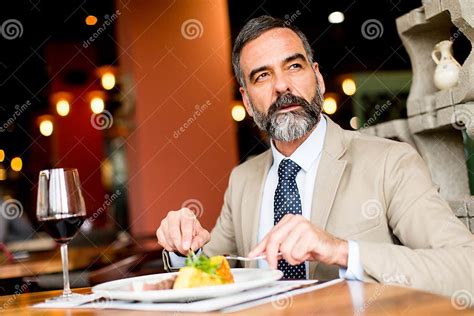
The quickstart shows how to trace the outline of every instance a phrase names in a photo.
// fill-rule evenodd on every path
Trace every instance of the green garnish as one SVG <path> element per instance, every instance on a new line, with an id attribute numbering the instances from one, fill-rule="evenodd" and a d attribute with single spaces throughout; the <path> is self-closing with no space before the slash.
<path id="1" fill-rule="evenodd" d="M 220 267 L 222 263 L 220 263 L 212 264 L 210 258 L 204 254 L 202 254 L 198 256 L 192 251 L 190 251 L 187 256 L 185 263 L 186 267 L 193 267 L 211 275 L 216 275 L 216 270 Z"/>

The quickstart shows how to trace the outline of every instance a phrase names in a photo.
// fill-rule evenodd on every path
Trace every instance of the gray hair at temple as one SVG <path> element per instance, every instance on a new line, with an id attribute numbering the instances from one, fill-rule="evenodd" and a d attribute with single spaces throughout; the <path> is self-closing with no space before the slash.
<path id="1" fill-rule="evenodd" d="M 248 42 L 258 37 L 267 31 L 276 28 L 287 28 L 295 32 L 302 41 L 309 63 L 313 64 L 313 55 L 311 47 L 305 35 L 295 26 L 286 21 L 266 15 L 262 15 L 247 22 L 238 35 L 235 41 L 232 53 L 232 59 L 233 69 L 238 82 L 245 89 L 245 80 L 240 65 L 240 55 L 243 48 Z"/>

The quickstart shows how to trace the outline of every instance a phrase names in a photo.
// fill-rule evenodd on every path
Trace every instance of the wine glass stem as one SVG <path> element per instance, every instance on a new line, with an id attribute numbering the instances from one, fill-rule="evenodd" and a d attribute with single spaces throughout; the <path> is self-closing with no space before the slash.
<path id="1" fill-rule="evenodd" d="M 63 296 L 69 296 L 73 293 L 70 289 L 69 275 L 68 268 L 68 251 L 67 244 L 62 244 L 61 247 L 61 257 L 62 261 L 63 277 L 63 284 L 64 282 L 63 291 Z"/>

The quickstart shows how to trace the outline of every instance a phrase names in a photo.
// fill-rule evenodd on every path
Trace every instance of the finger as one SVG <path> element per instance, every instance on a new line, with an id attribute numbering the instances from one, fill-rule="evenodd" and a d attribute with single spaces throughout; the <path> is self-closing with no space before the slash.
<path id="1" fill-rule="evenodd" d="M 190 247 L 193 252 L 195 252 L 200 248 L 202 247 L 203 243 L 203 238 L 199 235 L 198 235 L 194 237 L 192 243 Z"/>
<path id="2" fill-rule="evenodd" d="M 302 216 L 290 214 L 287 214 L 272 230 L 271 232 L 274 237 L 278 237 L 280 239 L 285 239 L 288 234 L 292 231 L 298 227 L 303 223 L 307 222 L 309 221 Z"/>
<path id="3" fill-rule="evenodd" d="M 280 246 L 280 251 L 283 257 L 289 264 L 294 265 L 301 263 L 293 256 L 293 251 L 295 247 L 299 246 L 299 242 L 301 242 L 301 236 L 308 232 L 304 225 L 299 225 L 294 229 L 290 232 L 286 239 L 284 240 Z"/>
<path id="4" fill-rule="evenodd" d="M 178 250 L 174 244 L 174 243 L 169 233 L 168 221 L 165 219 L 164 221 L 163 219 L 161 226 L 160 225 L 160 230 L 163 236 L 163 238 L 167 244 L 171 249 L 173 252 Z"/>
<path id="5" fill-rule="evenodd" d="M 266 249 L 269 237 L 278 229 L 293 218 L 295 216 L 291 214 L 287 214 L 281 219 L 279 223 L 272 228 L 265 236 L 263 240 L 259 243 L 254 248 L 251 252 L 248 253 L 248 257 L 252 258 L 260 255 L 266 252 Z"/>
<path id="6" fill-rule="evenodd" d="M 262 254 L 265 251 L 267 242 L 270 235 L 270 233 L 268 233 L 261 242 L 256 245 L 248 254 L 247 256 L 251 258 L 255 257 Z"/>
<path id="7" fill-rule="evenodd" d="M 277 239 L 272 235 L 269 239 L 265 250 L 266 259 L 268 263 L 268 264 L 272 269 L 276 269 L 278 264 L 278 258 L 277 260 L 280 245 L 281 241 Z"/>
<path id="8" fill-rule="evenodd" d="M 278 261 L 278 254 L 281 245 L 290 233 L 300 224 L 306 219 L 294 216 L 291 216 L 291 218 L 287 220 L 284 224 L 279 227 L 275 227 L 272 231 L 271 235 L 267 243 L 265 252 L 266 254 L 266 258 L 269 264 L 269 266 L 276 269 Z"/>
<path id="9" fill-rule="evenodd" d="M 191 250 L 195 252 L 200 248 L 206 243 L 206 236 L 204 233 L 200 233 L 202 234 L 199 234 L 193 238 L 193 242 L 191 244 Z"/>
<path id="10" fill-rule="evenodd" d="M 167 220 L 166 218 L 162 220 L 160 226 L 157 231 L 157 238 L 158 236 L 158 230 L 161 230 L 162 235 L 165 240 L 168 239 L 167 242 L 170 245 L 168 234 L 168 229 Z"/>
<path id="11" fill-rule="evenodd" d="M 248 257 L 252 258 L 267 252 L 266 251 L 266 249 L 268 245 L 268 240 L 271 235 L 272 235 L 282 227 L 286 227 L 287 223 L 295 221 L 295 224 L 300 221 L 305 220 L 304 217 L 300 216 L 296 216 L 292 214 L 286 214 L 280 221 L 280 222 L 275 225 L 270 232 L 267 233 L 267 234 L 262 241 L 258 244 L 254 248 L 250 253 L 249 251 Z M 277 256 L 277 259 L 281 257 L 282 256 Z"/>
<path id="12" fill-rule="evenodd" d="M 174 211 L 169 213 L 168 217 L 168 235 L 173 244 L 174 248 L 180 252 L 182 254 L 186 254 L 186 253 L 189 249 L 187 250 L 183 249 L 182 246 L 180 222 L 180 218 L 178 214 L 176 213 L 179 213 Z"/>
<path id="13" fill-rule="evenodd" d="M 162 230 L 163 220 L 160 224 L 159 228 L 156 230 L 156 235 L 158 243 L 160 243 L 160 240 L 159 233 L 158 233 L 161 228 Z"/>
<path id="14" fill-rule="evenodd" d="M 166 241 L 166 239 L 162 230 L 161 227 L 157 230 L 157 235 L 158 241 L 162 247 L 166 249 L 166 250 L 171 252 L 174 250 Z"/>
<path id="15" fill-rule="evenodd" d="M 191 245 L 191 249 L 194 251 L 198 250 L 200 248 L 206 244 L 209 239 L 210 234 L 209 233 L 208 231 L 202 228 L 200 228 L 199 234 L 194 237 Z"/>
<path id="16" fill-rule="evenodd" d="M 300 217 L 298 215 L 290 214 L 285 214 L 282 219 L 272 228 L 274 229 L 278 229 L 282 226 L 286 225 L 286 223 L 292 220 L 296 217 Z"/>
<path id="17" fill-rule="evenodd" d="M 295 245 L 292 250 L 291 255 L 291 256 L 296 263 L 294 264 L 298 264 L 303 262 L 307 260 L 311 255 L 312 254 L 308 251 L 309 247 L 308 248 L 309 243 L 314 242 L 312 235 L 302 234 L 301 234 L 299 239 L 297 240 Z"/>
<path id="18" fill-rule="evenodd" d="M 181 245 L 183 249 L 188 250 L 190 248 L 193 236 L 194 225 L 196 220 L 195 217 L 194 213 L 188 209 L 184 209 L 180 210 L 180 218 L 181 240 Z"/>
<path id="19" fill-rule="evenodd" d="M 205 237 L 204 240 L 205 242 L 209 241 L 210 237 L 210 234 L 208 230 L 202 227 L 202 226 L 199 221 L 196 221 L 195 224 L 195 236 L 201 234 L 201 236 Z"/>

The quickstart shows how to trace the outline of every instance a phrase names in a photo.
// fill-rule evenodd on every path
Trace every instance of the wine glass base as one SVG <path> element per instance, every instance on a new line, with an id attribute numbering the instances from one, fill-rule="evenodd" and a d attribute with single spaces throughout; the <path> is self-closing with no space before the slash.
<path id="1" fill-rule="evenodd" d="M 50 298 L 45 300 L 45 302 L 66 302 L 76 300 L 84 297 L 84 294 L 72 293 L 71 294 L 63 295 L 65 294 L 56 297 Z"/>

